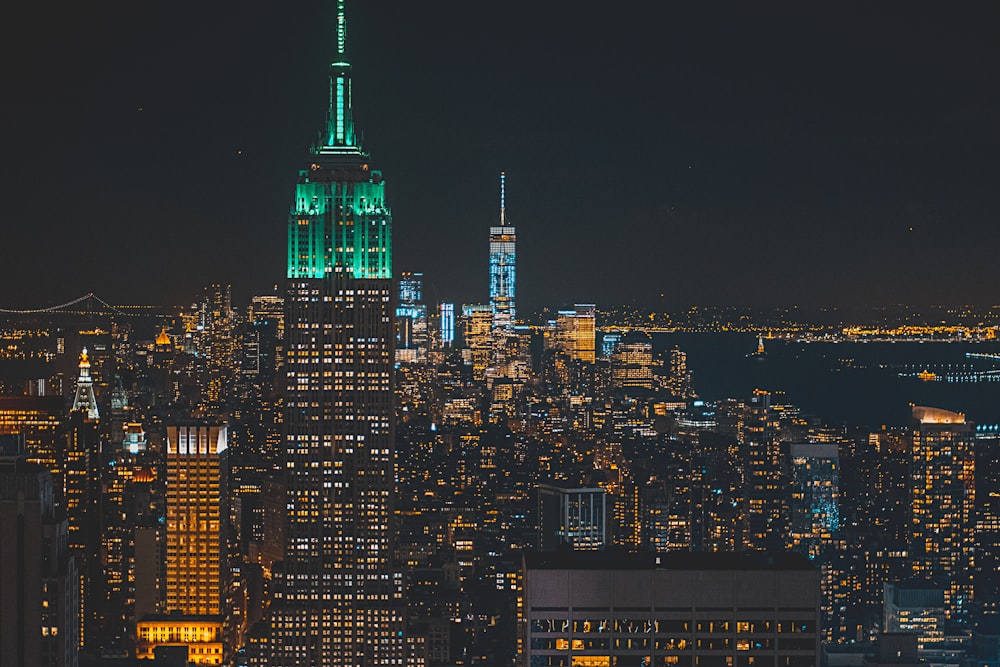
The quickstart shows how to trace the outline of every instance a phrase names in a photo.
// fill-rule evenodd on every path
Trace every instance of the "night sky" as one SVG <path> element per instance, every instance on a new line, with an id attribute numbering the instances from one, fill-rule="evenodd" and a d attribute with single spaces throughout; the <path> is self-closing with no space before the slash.
<path id="1" fill-rule="evenodd" d="M 613 2 L 349 0 L 348 49 L 354 64 L 355 119 L 375 166 L 383 171 L 394 216 L 396 270 L 424 271 L 427 301 L 485 302 L 487 295 L 487 232 L 497 216 L 498 172 L 508 173 L 508 218 L 518 229 L 518 300 L 523 309 L 574 303 L 809 305 L 1000 303 L 1000 98 L 998 21 L 984 8 L 827 2 L 732 3 L 617 0 Z M 282 281 L 287 217 L 296 175 L 325 120 L 327 66 L 334 49 L 334 2 L 118 2 L 91 3 L 32 3 L 0 19 L 0 215 L 0 306 L 46 306 L 92 291 L 114 303 L 187 303 L 205 283 L 230 281 L 239 300 Z"/>

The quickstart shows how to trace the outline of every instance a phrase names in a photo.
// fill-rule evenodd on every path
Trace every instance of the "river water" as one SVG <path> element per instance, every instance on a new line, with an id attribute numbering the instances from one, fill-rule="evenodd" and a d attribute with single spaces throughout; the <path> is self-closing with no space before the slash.
<path id="1" fill-rule="evenodd" d="M 908 423 L 911 403 L 965 412 L 968 418 L 978 424 L 1000 424 L 1000 360 L 969 358 L 966 353 L 1000 353 L 1000 342 L 978 343 L 899 342 L 895 343 L 804 343 L 765 339 L 766 354 L 762 360 L 752 355 L 758 340 L 750 334 L 720 333 L 716 334 L 655 334 L 654 342 L 655 351 L 666 351 L 676 345 L 688 354 L 688 367 L 693 372 L 694 387 L 700 397 L 708 400 L 748 396 L 756 387 L 779 394 L 775 401 L 799 406 L 803 412 L 818 416 L 831 423 L 877 427 L 881 425 L 902 426 Z M 941 380 L 923 381 L 914 376 L 923 369 L 932 372 Z"/>

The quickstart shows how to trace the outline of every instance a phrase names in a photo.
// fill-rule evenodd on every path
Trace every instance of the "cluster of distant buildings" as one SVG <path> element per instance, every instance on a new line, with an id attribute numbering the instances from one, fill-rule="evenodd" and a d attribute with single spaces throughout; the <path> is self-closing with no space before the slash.
<path id="1" fill-rule="evenodd" d="M 0 667 L 153 664 L 315 666 L 523 665 L 527 667 L 790 667 L 894 665 L 1000 666 L 1000 502 L 1000 439 L 976 429 L 958 412 L 914 406 L 909 427 L 870 432 L 828 426 L 761 389 L 746 397 L 699 399 L 682 349 L 662 350 L 646 332 L 599 323 L 595 304 L 575 304 L 528 324 L 517 313 L 516 230 L 507 220 L 505 175 L 501 175 L 500 216 L 489 232 L 488 301 L 481 304 L 425 303 L 421 273 L 394 274 L 385 181 L 360 145 L 354 129 L 344 7 L 340 0 L 327 124 L 298 177 L 288 220 L 286 292 L 256 296 L 244 312 L 233 307 L 228 286 L 212 285 L 191 307 L 161 313 L 94 312 L 12 338 L 18 360 L 45 359 L 57 372 L 3 381 L 0 402 Z"/>

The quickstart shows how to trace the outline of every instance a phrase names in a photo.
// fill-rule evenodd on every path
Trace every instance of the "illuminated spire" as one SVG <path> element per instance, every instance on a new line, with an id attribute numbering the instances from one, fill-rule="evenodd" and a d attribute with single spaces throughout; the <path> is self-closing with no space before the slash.
<path id="1" fill-rule="evenodd" d="M 76 412 L 81 411 L 86 413 L 86 420 L 99 421 L 99 413 L 93 387 L 90 371 L 91 365 L 89 361 L 86 347 L 84 347 L 80 355 L 79 370 L 79 375 L 72 408 L 72 411 Z"/>
<path id="2" fill-rule="evenodd" d="M 358 152 L 352 113 L 352 99 L 350 69 L 350 63 L 346 55 L 346 23 L 345 0 L 337 0 L 337 54 L 330 66 L 330 98 L 325 145 L 320 149 L 354 149 L 350 152 Z"/>
<path id="3" fill-rule="evenodd" d="M 346 51 L 346 23 L 345 0 L 338 0 L 337 21 L 337 32 L 338 56 L 344 58 Z"/>
<path id="4" fill-rule="evenodd" d="M 500 177 L 500 226 L 506 226 L 505 215 L 505 172 L 501 172 Z"/>

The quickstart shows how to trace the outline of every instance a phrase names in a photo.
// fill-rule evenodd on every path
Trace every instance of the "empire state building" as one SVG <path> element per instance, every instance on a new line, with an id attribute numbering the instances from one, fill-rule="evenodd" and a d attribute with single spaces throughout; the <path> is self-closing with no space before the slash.
<path id="1" fill-rule="evenodd" d="M 286 297 L 287 375 L 284 418 L 288 524 L 284 561 L 275 571 L 275 594 L 270 610 L 269 665 L 367 666 L 404 664 L 402 576 L 393 566 L 394 434 L 393 397 L 394 330 L 392 292 L 391 214 L 384 197 L 385 182 L 357 141 L 352 115 L 351 67 L 346 55 L 346 20 L 343 0 L 337 0 L 337 50 L 329 72 L 330 96 L 326 127 L 300 173 L 288 222 L 287 293 Z"/>

